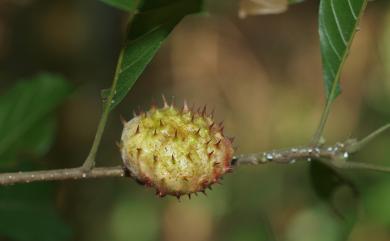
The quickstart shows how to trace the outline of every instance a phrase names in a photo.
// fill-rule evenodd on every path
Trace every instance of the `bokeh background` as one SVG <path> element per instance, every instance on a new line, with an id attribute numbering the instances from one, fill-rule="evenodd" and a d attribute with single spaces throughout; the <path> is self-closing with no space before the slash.
<path id="1" fill-rule="evenodd" d="M 26 184 L 0 188 L 0 240 L 39 240 L 122 241 L 126 240 L 149 241 L 155 240 L 176 241 L 243 241 L 270 240 L 302 241 L 365 240 L 390 241 L 390 174 L 352 170 L 340 172 L 356 184 L 360 197 L 352 200 L 348 190 L 341 190 L 337 197 L 337 208 L 331 206 L 318 196 L 310 180 L 309 163 L 301 162 L 293 165 L 242 166 L 224 179 L 223 185 L 216 187 L 206 195 L 179 201 L 170 197 L 161 199 L 155 196 L 153 190 L 144 188 L 129 179 L 106 179 L 37 184 Z M 162 93 L 180 103 L 185 99 L 191 104 L 215 108 L 217 120 L 224 120 L 226 133 L 234 137 L 238 153 L 256 152 L 277 148 L 306 144 L 315 131 L 324 105 L 324 95 L 317 23 L 318 1 L 309 1 L 291 6 L 283 14 L 251 16 L 241 20 L 237 17 L 238 9 L 233 1 L 214 0 L 208 5 L 212 13 L 188 17 L 178 25 L 126 98 L 111 115 L 97 159 L 98 165 L 111 165 L 121 163 L 120 156 L 115 144 L 121 133 L 120 115 L 130 118 L 134 109 L 147 109 L 153 99 L 159 99 Z M 110 86 L 128 15 L 97 0 L 0 0 L 0 95 L 22 78 L 26 79 L 40 72 L 51 72 L 61 74 L 74 86 L 74 91 L 56 112 L 52 147 L 44 157 L 36 158 L 24 155 L 12 162 L 0 163 L 2 170 L 73 167 L 81 164 L 89 151 L 101 112 L 100 90 Z M 335 103 L 326 130 L 326 139 L 330 142 L 341 141 L 351 137 L 362 137 L 390 120 L 390 6 L 387 0 L 377 0 L 369 3 L 342 75 L 342 94 Z M 390 134 L 380 136 L 351 160 L 390 165 Z M 348 239 L 345 235 L 346 218 L 338 212 L 355 207 L 353 227 Z"/>

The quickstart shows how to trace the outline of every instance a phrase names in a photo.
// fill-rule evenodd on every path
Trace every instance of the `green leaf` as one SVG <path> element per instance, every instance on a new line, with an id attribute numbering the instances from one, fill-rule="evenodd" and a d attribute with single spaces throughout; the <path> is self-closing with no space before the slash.
<path id="1" fill-rule="evenodd" d="M 347 56 L 360 19 L 367 3 L 367 0 L 321 0 L 319 11 L 319 25 L 320 43 L 323 66 L 323 76 L 325 84 L 327 98 L 329 102 L 333 101 L 340 93 L 340 87 L 339 83 L 340 75 L 343 65 Z"/>
<path id="2" fill-rule="evenodd" d="M 103 2 L 109 5 L 122 10 L 125 11 L 133 11 L 137 9 L 138 4 L 140 0 L 100 0 Z"/>
<path id="3" fill-rule="evenodd" d="M 180 22 L 183 17 L 190 14 L 200 12 L 203 0 L 151 0 L 143 2 L 138 12 L 134 17 L 129 29 L 131 30 L 128 34 L 126 42 L 119 59 L 116 75 L 112 88 L 111 95 L 113 95 L 110 105 L 111 110 L 122 101 L 146 67 L 150 62 L 175 26 Z"/>
<path id="4" fill-rule="evenodd" d="M 343 227 L 345 235 L 346 237 L 342 240 L 346 240 L 356 220 L 357 212 L 357 205 L 359 198 L 359 194 L 355 185 L 347 178 L 342 175 L 333 168 L 316 160 L 310 164 L 310 179 L 314 190 L 318 197 L 327 204 L 331 211 L 338 216 Z"/>
<path id="5" fill-rule="evenodd" d="M 62 78 L 56 75 L 42 74 L 30 80 L 21 81 L 0 97 L 0 162 L 13 157 L 19 150 L 28 150 L 36 154 L 43 154 L 48 148 L 53 138 L 54 124 L 52 119 L 48 119 L 50 114 L 64 99 L 70 92 L 70 85 Z"/>
<path id="6" fill-rule="evenodd" d="M 0 238 L 5 237 L 12 240 L 23 241 L 53 241 L 51 240 L 62 241 L 69 240 L 71 233 L 70 229 L 61 219 L 57 213 L 53 205 L 53 194 L 52 185 L 46 184 L 34 184 L 10 186 L 6 187 L 1 187 L 0 198 Z"/>

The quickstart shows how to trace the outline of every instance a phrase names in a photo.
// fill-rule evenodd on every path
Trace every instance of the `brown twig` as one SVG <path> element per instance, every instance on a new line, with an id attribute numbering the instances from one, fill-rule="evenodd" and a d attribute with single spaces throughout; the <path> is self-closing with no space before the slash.
<path id="1" fill-rule="evenodd" d="M 318 160 L 328 164 L 337 168 L 352 169 L 362 169 L 386 172 L 390 172 L 390 167 L 386 167 L 365 163 L 351 162 L 347 160 L 351 154 L 357 151 L 356 146 L 361 147 L 362 143 L 355 140 L 348 140 L 344 142 L 329 146 L 322 146 L 314 147 L 308 146 L 283 149 L 264 152 L 249 154 L 243 154 L 233 157 L 232 164 L 236 167 L 243 164 L 251 164 L 253 165 L 269 163 L 274 163 L 289 164 L 301 160 L 311 161 L 312 160 Z M 115 177 L 120 177 L 129 176 L 126 170 L 123 166 L 116 166 L 112 167 L 97 167 L 93 168 L 89 171 L 82 167 L 65 169 L 61 169 L 37 171 L 2 173 L 0 173 L 0 185 L 9 185 L 19 183 L 27 183 L 39 181 L 70 180 L 74 180 L 94 178 Z M 366 141 L 363 138 L 363 145 Z"/>
<path id="2" fill-rule="evenodd" d="M 62 169 L 46 170 L 34 171 L 22 172 L 0 173 L 0 185 L 9 185 L 19 183 L 28 183 L 40 181 L 44 181 L 67 180 L 71 179 L 75 180 L 93 178 L 116 177 L 122 177 L 126 175 L 125 169 L 121 166 L 115 166 L 111 167 L 100 167 L 94 168 L 86 172 L 82 167 Z"/>
<path id="3" fill-rule="evenodd" d="M 337 161 L 344 160 L 348 158 L 350 153 L 347 150 L 347 144 L 343 143 L 338 143 L 332 146 L 314 147 L 296 147 L 290 148 L 250 154 L 245 154 L 239 155 L 233 158 L 233 165 L 250 164 L 255 165 L 268 163 L 270 162 L 286 164 L 294 163 L 298 160 L 303 160 L 310 161 L 315 159 L 318 160 L 328 160 L 331 162 Z"/>

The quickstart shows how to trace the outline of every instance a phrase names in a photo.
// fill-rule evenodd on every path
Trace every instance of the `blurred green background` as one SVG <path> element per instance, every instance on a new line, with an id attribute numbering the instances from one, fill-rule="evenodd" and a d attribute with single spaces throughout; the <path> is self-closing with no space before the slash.
<path id="1" fill-rule="evenodd" d="M 308 162 L 291 165 L 242 166 L 205 196 L 179 201 L 171 197 L 157 198 L 152 190 L 143 188 L 130 179 L 107 179 L 18 185 L 0 188 L 0 240 L 30 241 L 69 240 L 118 241 L 127 240 L 206 241 L 210 240 L 239 241 L 272 240 L 301 241 L 367 240 L 390 241 L 390 175 L 366 171 L 342 171 L 343 176 L 355 184 L 358 192 L 354 194 L 349 187 L 339 187 L 332 197 L 330 205 L 323 190 L 313 189 Z M 256 16 L 238 20 L 236 8 L 229 3 L 220 0 L 210 3 L 213 14 L 188 17 L 177 27 L 126 98 L 111 115 L 97 159 L 98 165 L 114 165 L 121 162 L 115 143 L 119 139 L 121 131 L 120 114 L 130 119 L 132 110 L 145 109 L 163 93 L 167 96 L 174 96 L 178 104 L 185 99 L 199 106 L 206 104 L 215 109 L 218 120 L 224 120 L 228 134 L 234 137 L 238 153 L 256 152 L 277 148 L 306 144 L 314 132 L 320 117 L 324 100 L 317 22 L 318 1 L 310 1 L 291 6 L 284 14 Z M 128 15 L 96 0 L 1 0 L 0 5 L 0 121 L 9 125 L 0 127 L 0 168 L 4 171 L 73 167 L 80 165 L 88 153 L 101 112 L 100 90 L 110 86 Z M 390 120 L 390 7 L 387 0 L 370 1 L 342 75 L 343 93 L 335 102 L 326 130 L 328 142 L 341 141 L 351 137 L 362 137 Z M 390 135 L 383 135 L 355 156 L 351 160 L 390 165 Z M 6 139 L 28 123 L 32 130 L 6 143 Z M 29 108 L 23 106 L 25 98 L 30 98 Z M 38 99 L 47 99 L 44 106 Z M 2 146 L 11 143 L 6 150 Z"/>

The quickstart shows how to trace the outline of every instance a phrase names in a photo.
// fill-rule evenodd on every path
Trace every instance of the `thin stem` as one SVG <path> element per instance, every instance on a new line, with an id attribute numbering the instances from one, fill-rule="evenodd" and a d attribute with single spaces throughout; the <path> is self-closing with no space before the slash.
<path id="1" fill-rule="evenodd" d="M 390 129 L 390 123 L 389 123 L 385 125 L 376 130 L 358 142 L 356 142 L 353 146 L 352 144 L 348 151 L 352 153 L 353 153 L 361 149 L 362 148 L 374 139 L 379 135 L 386 131 L 386 130 Z"/>
<path id="2" fill-rule="evenodd" d="M 30 171 L 26 172 L 18 172 L 4 173 L 0 174 L 0 185 L 9 185 L 19 183 L 28 183 L 40 181 L 70 180 L 87 179 L 94 178 L 117 177 L 122 177 L 126 176 L 126 170 L 121 166 L 115 166 L 111 167 L 104 167 L 92 168 L 87 174 L 82 167 L 76 168 L 57 169 L 51 170 Z"/>
<path id="3" fill-rule="evenodd" d="M 312 139 L 311 144 L 314 145 L 318 145 L 324 131 L 325 126 L 330 113 L 331 107 L 333 102 L 328 99 L 326 102 L 325 107 L 321 115 L 321 118 L 319 124 L 315 133 Z"/>
<path id="4" fill-rule="evenodd" d="M 303 160 L 307 161 L 318 160 L 324 163 L 339 169 L 358 169 L 375 171 L 386 172 L 390 172 L 390 167 L 387 167 L 374 164 L 353 162 L 348 161 L 351 153 L 347 150 L 350 150 L 350 145 L 354 145 L 355 143 L 348 140 L 344 143 L 338 143 L 332 146 L 322 147 L 296 147 L 265 152 L 249 154 L 244 154 L 234 157 L 232 163 L 237 166 L 243 164 L 249 164 L 254 165 L 270 163 L 291 164 L 299 160 Z"/>
<path id="5" fill-rule="evenodd" d="M 379 166 L 375 164 L 366 163 L 356 162 L 347 162 L 340 166 L 339 166 L 340 168 L 349 169 L 354 169 L 369 170 L 374 171 L 390 173 L 390 167 Z"/>
<path id="6" fill-rule="evenodd" d="M 320 122 L 316 131 L 312 139 L 311 143 L 314 147 L 318 145 L 320 141 L 327 121 L 329 116 L 331 106 L 336 96 L 337 87 L 340 80 L 340 78 L 341 72 L 350 51 L 351 45 L 356 33 L 358 29 L 359 28 L 355 28 L 352 33 L 347 45 L 347 47 L 343 54 L 342 59 L 338 68 L 331 87 L 330 92 L 328 92 L 325 105 L 324 110 L 321 116 Z M 355 26 L 359 26 L 358 25 L 363 14 L 367 4 L 367 0 L 364 0 L 364 4 L 360 10 Z"/>
<path id="7" fill-rule="evenodd" d="M 94 140 L 92 146 L 88 155 L 82 166 L 82 169 L 86 172 L 90 171 L 95 165 L 96 154 L 98 150 L 107 121 L 109 114 L 111 110 L 112 101 L 115 94 L 116 90 L 117 83 L 124 52 L 122 47 L 122 49 L 119 56 L 113 81 L 111 88 L 110 93 L 103 108 L 103 112 L 100 120 L 98 126 Z"/>
<path id="8" fill-rule="evenodd" d="M 263 164 L 271 162 L 285 164 L 295 163 L 298 160 L 303 160 L 310 161 L 316 159 L 323 159 L 332 161 L 332 160 L 348 158 L 348 153 L 345 152 L 345 146 L 343 143 L 339 143 L 333 146 L 323 147 L 295 147 L 286 149 L 282 149 L 258 153 L 246 154 L 239 155 L 233 158 L 233 165 L 250 164 L 255 165 L 259 164 Z"/>

